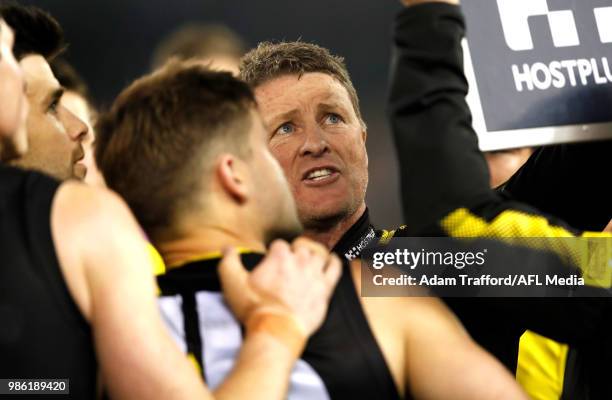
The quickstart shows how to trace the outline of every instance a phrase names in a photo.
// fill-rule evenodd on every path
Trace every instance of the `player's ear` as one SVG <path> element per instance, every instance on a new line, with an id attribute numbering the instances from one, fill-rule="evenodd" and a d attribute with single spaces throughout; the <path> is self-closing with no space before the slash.
<path id="1" fill-rule="evenodd" d="M 247 166 L 243 161 L 231 154 L 226 153 L 219 156 L 215 165 L 215 171 L 218 182 L 227 195 L 240 203 L 244 203 L 249 197 L 248 183 L 246 180 L 248 177 L 248 170 Z"/>

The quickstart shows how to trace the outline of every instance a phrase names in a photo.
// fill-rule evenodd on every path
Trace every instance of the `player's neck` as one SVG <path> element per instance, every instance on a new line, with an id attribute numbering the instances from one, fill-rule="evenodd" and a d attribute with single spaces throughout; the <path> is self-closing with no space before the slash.
<path id="1" fill-rule="evenodd" d="M 347 216 L 338 222 L 324 227 L 314 227 L 312 228 L 306 227 L 303 235 L 326 246 L 330 250 L 337 244 L 344 235 L 362 216 L 366 209 L 365 203 L 363 203 L 355 212 Z"/>
<path id="2" fill-rule="evenodd" d="M 236 248 L 244 248 L 258 252 L 265 252 L 265 246 L 262 240 L 259 240 L 231 230 L 220 227 L 201 227 L 179 237 L 168 240 L 164 240 L 156 245 L 166 265 L 170 268 L 174 265 L 181 264 L 207 254 L 222 251 L 225 247 L 232 246 Z"/>

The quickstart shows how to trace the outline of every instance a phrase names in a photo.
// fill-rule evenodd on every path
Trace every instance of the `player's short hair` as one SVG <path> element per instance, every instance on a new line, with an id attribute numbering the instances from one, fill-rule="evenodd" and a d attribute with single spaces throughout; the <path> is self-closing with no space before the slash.
<path id="1" fill-rule="evenodd" d="M 95 152 L 97 163 L 109 187 L 122 195 L 147 233 L 155 240 L 156 236 L 172 229 L 172 224 L 181 213 L 198 205 L 196 195 L 201 192 L 202 174 L 209 166 L 215 155 L 222 151 L 232 152 L 240 157 L 248 157 L 250 153 L 248 134 L 252 125 L 251 111 L 256 108 L 254 96 L 248 85 L 225 72 L 214 72 L 196 63 L 184 63 L 174 60 L 154 73 L 136 80 L 119 95 L 109 111 L 101 114 L 97 123 L 97 141 Z"/>
<path id="2" fill-rule="evenodd" d="M 224 25 L 216 24 L 188 24 L 179 28 L 163 39 L 157 47 L 154 52 L 152 63 L 153 68 L 157 68 L 166 63 L 169 59 L 174 58 L 181 60 L 187 60 L 197 58 L 208 58 L 221 55 L 238 59 L 245 53 L 245 46 L 240 36 L 228 27 Z"/>
<path id="3" fill-rule="evenodd" d="M 10 2 L 0 5 L 0 17 L 12 28 L 15 33 L 15 40 L 13 52 L 17 60 L 21 60 L 28 55 L 37 54 L 42 56 L 49 61 L 58 55 L 65 49 L 64 36 L 63 30 L 57 20 L 45 11 L 37 7 L 31 6 L 25 6 Z"/>
<path id="4" fill-rule="evenodd" d="M 306 73 L 318 72 L 327 74 L 335 78 L 344 86 L 348 93 L 358 119 L 363 123 L 363 119 L 361 115 L 358 96 L 342 57 L 331 54 L 329 50 L 315 44 L 298 41 L 292 42 L 263 42 L 243 56 L 240 63 L 240 78 L 247 82 L 252 88 L 256 87 L 280 76 L 296 74 L 300 76 Z"/>

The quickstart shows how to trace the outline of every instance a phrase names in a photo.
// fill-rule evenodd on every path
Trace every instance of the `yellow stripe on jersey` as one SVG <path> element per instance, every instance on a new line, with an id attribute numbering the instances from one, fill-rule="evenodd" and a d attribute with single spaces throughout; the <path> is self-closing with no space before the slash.
<path id="1" fill-rule="evenodd" d="M 379 245 L 387 245 L 390 241 L 395 235 L 396 231 L 405 228 L 405 225 L 401 225 L 397 230 L 392 230 L 390 231 L 386 230 L 382 230 L 381 236 L 378 242 Z"/>
<path id="2" fill-rule="evenodd" d="M 188 353 L 187 356 L 188 360 L 192 363 L 193 366 L 201 377 L 202 374 L 202 369 L 198 362 L 196 358 L 193 353 Z"/>
<path id="3" fill-rule="evenodd" d="M 577 237 L 563 227 L 551 225 L 547 219 L 542 216 L 534 215 L 514 210 L 503 211 L 490 222 L 472 213 L 468 209 L 462 208 L 456 210 L 445 217 L 441 223 L 441 227 L 449 236 L 464 238 L 498 238 L 509 244 L 527 247 L 535 249 L 552 251 L 567 262 L 579 268 L 582 272 L 586 284 L 597 287 L 610 288 L 612 284 L 612 264 L 612 235 L 607 233 L 586 232 L 581 237 Z M 558 238 L 577 238 L 574 240 L 555 240 Z"/>
<path id="4" fill-rule="evenodd" d="M 147 243 L 147 249 L 151 258 L 154 276 L 163 275 L 166 271 L 166 267 L 162 257 L 156 249 L 151 243 Z M 155 288 L 157 296 L 161 295 L 161 291 L 156 282 L 155 283 Z"/>
<path id="5" fill-rule="evenodd" d="M 161 275 L 165 273 L 166 267 L 164 262 L 161 256 L 154 246 L 150 243 L 147 243 L 147 248 L 153 263 L 153 271 L 155 276 Z"/>
<path id="6" fill-rule="evenodd" d="M 158 275 L 163 275 L 166 271 L 166 265 L 163 259 L 155 247 L 151 243 L 147 243 L 147 250 L 149 251 L 149 255 L 153 263 L 153 274 Z"/>
<path id="7" fill-rule="evenodd" d="M 450 236 L 461 237 L 491 237 L 500 238 L 523 237 L 575 237 L 572 233 L 568 231 L 564 228 L 551 225 L 547 219 L 541 216 L 529 214 L 514 210 L 507 210 L 502 212 L 498 215 L 490 222 L 474 214 L 465 208 L 460 208 L 446 216 L 442 221 L 442 227 L 447 231 Z"/>
<path id="8" fill-rule="evenodd" d="M 209 260 L 218 258 L 222 258 L 224 256 L 220 250 L 218 251 L 213 251 L 191 257 L 178 263 L 172 263 L 167 267 L 174 269 L 193 262 Z M 237 247 L 236 250 L 239 254 L 243 254 L 256 253 L 252 250 L 247 248 Z"/>
<path id="9" fill-rule="evenodd" d="M 491 223 L 463 208 L 451 213 L 442 220 L 441 227 L 449 236 L 468 238 L 498 238 L 510 244 L 552 251 L 581 269 L 585 283 L 594 286 L 609 288 L 612 282 L 612 235 L 606 233 L 586 232 L 575 241 L 555 240 L 555 238 L 570 238 L 576 236 L 562 227 L 551 225 L 547 219 L 541 216 L 533 215 L 514 210 L 502 211 Z M 520 340 L 517 379 L 533 399 L 544 400 L 557 400 L 562 396 L 565 369 L 569 347 L 529 331 Z"/>
<path id="10" fill-rule="evenodd" d="M 522 336 L 520 340 L 518 362 L 516 374 L 516 378 L 519 383 L 525 390 L 531 399 L 536 400 L 559 400 L 563 392 L 564 377 L 569 346 L 561 344 L 530 331 L 526 331 Z"/>

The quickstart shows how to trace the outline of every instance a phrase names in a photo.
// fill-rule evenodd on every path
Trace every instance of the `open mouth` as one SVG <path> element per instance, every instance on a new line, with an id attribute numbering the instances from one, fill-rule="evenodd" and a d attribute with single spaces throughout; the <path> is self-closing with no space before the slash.
<path id="1" fill-rule="evenodd" d="M 322 183 L 330 181 L 335 178 L 339 177 L 339 172 L 336 168 L 327 166 L 325 167 L 320 167 L 311 169 L 306 172 L 303 176 L 302 180 L 307 183 Z"/>

